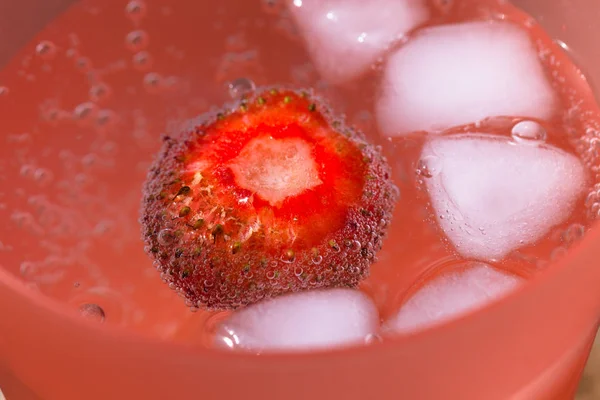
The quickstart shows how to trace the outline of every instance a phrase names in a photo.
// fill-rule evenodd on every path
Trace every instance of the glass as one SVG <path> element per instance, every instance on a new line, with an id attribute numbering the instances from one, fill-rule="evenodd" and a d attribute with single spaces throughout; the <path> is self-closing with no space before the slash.
<path id="1" fill-rule="evenodd" d="M 308 399 L 344 398 L 348 400 L 372 397 L 380 399 L 543 399 L 567 399 L 573 396 L 598 326 L 600 274 L 600 230 L 592 229 L 578 246 L 519 291 L 496 304 L 447 324 L 419 334 L 365 347 L 290 356 L 284 354 L 256 357 L 251 355 L 226 353 L 210 349 L 192 349 L 178 344 L 161 342 L 116 328 L 88 323 L 59 305 L 32 291 L 8 272 L 0 269 L 0 340 L 0 384 L 8 399 L 82 399 L 133 398 Z M 540 21 L 552 36 L 565 42 L 576 62 L 581 65 L 593 84 L 600 81 L 600 49 L 595 42 L 599 30 L 600 4 L 593 0 L 553 1 L 526 0 L 515 2 Z M 23 0 L 16 2 L 6 1 L 0 19 L 4 40 L 0 45 L 0 65 L 4 65 L 12 55 L 72 2 L 63 0 Z M 198 2 L 198 12 L 214 3 Z"/>

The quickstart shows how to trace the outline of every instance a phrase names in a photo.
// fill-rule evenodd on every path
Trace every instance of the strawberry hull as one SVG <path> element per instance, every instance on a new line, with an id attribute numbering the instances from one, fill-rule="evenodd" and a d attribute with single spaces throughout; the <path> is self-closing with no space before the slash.
<path id="1" fill-rule="evenodd" d="M 229 106 L 221 112 L 200 117 L 176 137 L 166 137 L 161 151 L 151 168 L 145 185 L 141 219 L 146 250 L 152 258 L 163 279 L 183 295 L 190 306 L 214 309 L 230 309 L 289 292 L 326 287 L 355 287 L 366 277 L 381 245 L 397 196 L 386 160 L 359 132 L 344 126 L 312 93 L 272 89 L 259 89 L 254 95 Z"/>

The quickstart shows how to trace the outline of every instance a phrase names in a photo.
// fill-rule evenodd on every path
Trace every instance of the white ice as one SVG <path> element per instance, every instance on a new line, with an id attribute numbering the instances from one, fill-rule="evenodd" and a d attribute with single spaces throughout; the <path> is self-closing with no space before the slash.
<path id="1" fill-rule="evenodd" d="M 216 337 L 217 346 L 232 348 L 240 348 L 260 352 L 272 350 L 286 350 L 291 351 L 326 348 L 353 343 L 365 343 L 371 334 L 376 333 L 379 327 L 379 318 L 377 308 L 366 295 L 359 291 L 347 289 L 332 289 L 304 292 L 287 295 L 258 303 L 237 311 L 219 327 Z"/>
<path id="2" fill-rule="evenodd" d="M 373 0 L 366 2 L 359 0 L 294 0 L 290 6 L 290 10 L 310 53 L 312 60 L 321 76 L 331 83 L 339 83 L 353 78 L 365 72 L 380 57 L 384 54 L 391 43 L 428 19 L 429 12 L 424 0 Z"/>
<path id="3" fill-rule="evenodd" d="M 513 290 L 520 284 L 521 278 L 501 272 L 481 263 L 476 263 L 466 270 L 446 272 L 429 282 L 412 296 L 400 309 L 397 313 L 384 323 L 383 331 L 402 333 L 406 333 L 426 328 L 449 320 L 467 312 L 480 308 Z"/>
<path id="4" fill-rule="evenodd" d="M 423 148 L 421 158 L 426 164 L 434 164 L 432 176 L 424 179 L 426 187 L 437 221 L 447 237 L 461 255 L 482 260 L 498 260 L 521 246 L 534 243 L 546 235 L 551 228 L 567 219 L 585 186 L 586 178 L 584 168 L 577 157 L 546 144 L 533 145 L 513 142 L 509 137 L 477 134 L 464 134 L 449 136 L 434 136 Z"/>
<path id="5" fill-rule="evenodd" d="M 545 119 L 553 114 L 556 103 L 556 96 L 545 74 L 536 50 L 526 31 L 510 22 L 473 22 L 451 25 L 443 25 L 422 30 L 389 58 L 384 74 L 380 100 L 377 105 L 377 119 L 383 135 L 396 136 L 416 131 L 438 132 L 449 127 L 476 122 L 492 116 L 516 116 Z"/>

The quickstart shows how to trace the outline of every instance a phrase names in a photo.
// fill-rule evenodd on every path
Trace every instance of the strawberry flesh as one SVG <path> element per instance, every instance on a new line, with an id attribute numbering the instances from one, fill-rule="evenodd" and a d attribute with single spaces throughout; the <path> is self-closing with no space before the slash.
<path id="1" fill-rule="evenodd" d="M 167 137 L 162 150 L 150 170 L 145 187 L 141 220 L 146 248 L 166 281 L 183 295 L 191 306 L 215 309 L 229 309 L 288 292 L 325 287 L 354 287 L 368 275 L 368 269 L 381 245 L 397 195 L 385 158 L 356 131 L 345 127 L 312 93 L 273 89 L 260 89 L 252 96 L 227 107 L 222 112 L 201 117 L 175 138 Z"/>

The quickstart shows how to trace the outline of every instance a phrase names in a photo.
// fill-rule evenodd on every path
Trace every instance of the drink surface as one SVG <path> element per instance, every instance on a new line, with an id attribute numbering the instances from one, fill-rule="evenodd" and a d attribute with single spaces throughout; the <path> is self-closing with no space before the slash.
<path id="1" fill-rule="evenodd" d="M 368 12 L 353 2 L 326 1 L 327 9 L 308 1 L 225 1 L 209 7 L 199 2 L 84 0 L 49 25 L 0 72 L 0 136 L 1 200 L 0 264 L 49 297 L 65 303 L 93 321 L 124 326 L 146 335 L 210 347 L 217 325 L 231 313 L 191 310 L 162 282 L 143 249 L 138 221 L 141 189 L 148 167 L 161 143 L 161 133 L 176 131 L 181 123 L 260 85 L 280 83 L 316 88 L 333 107 L 384 149 L 401 194 L 382 252 L 360 289 L 372 299 L 387 331 L 402 331 L 509 291 L 566 253 L 600 213 L 600 190 L 597 186 L 600 115 L 586 80 L 564 51 L 533 20 L 509 5 L 492 1 L 416 2 L 389 1 L 398 18 L 382 15 L 388 1 L 379 0 Z M 365 341 L 374 340 L 366 327 Z"/>

